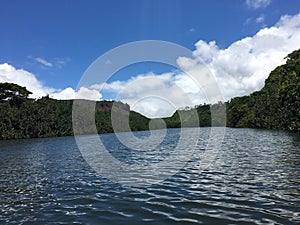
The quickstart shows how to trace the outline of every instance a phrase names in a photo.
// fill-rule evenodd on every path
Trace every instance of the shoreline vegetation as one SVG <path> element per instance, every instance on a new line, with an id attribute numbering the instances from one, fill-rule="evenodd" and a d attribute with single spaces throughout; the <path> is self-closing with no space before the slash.
<path id="1" fill-rule="evenodd" d="M 227 102 L 210 105 L 206 104 L 196 106 L 192 109 L 177 110 L 170 118 L 163 118 L 168 128 L 177 128 L 181 127 L 180 114 L 192 110 L 196 110 L 199 118 L 199 123 L 192 123 L 191 126 L 211 127 L 211 109 L 218 111 L 218 108 L 226 107 L 226 126 L 240 128 L 259 128 L 275 130 L 283 130 L 291 132 L 300 133 L 300 49 L 289 54 L 286 58 L 286 63 L 274 69 L 266 80 L 265 85 L 262 89 L 247 96 L 240 97 L 236 97 Z M 10 83 L 0 83 L 0 140 L 48 137 L 69 136 L 73 136 L 72 121 L 72 112 L 73 100 L 58 100 L 52 99 L 46 96 L 36 100 L 28 98 L 31 93 L 24 87 Z M 149 130 L 149 123 L 150 119 L 136 112 L 130 110 L 129 106 L 121 102 L 107 101 L 92 102 L 95 106 L 95 122 L 98 133 L 110 133 L 114 132 L 111 122 L 111 110 L 114 104 L 117 104 L 117 109 L 129 116 L 129 126 L 132 131 Z M 215 126 L 219 124 L 212 124 Z"/>

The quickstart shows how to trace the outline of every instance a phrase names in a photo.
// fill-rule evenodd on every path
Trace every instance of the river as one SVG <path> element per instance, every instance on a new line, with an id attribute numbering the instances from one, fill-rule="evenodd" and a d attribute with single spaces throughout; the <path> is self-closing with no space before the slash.
<path id="1" fill-rule="evenodd" d="M 238 129 L 226 128 L 226 132 L 220 148 L 212 163 L 206 167 L 201 167 L 201 155 L 205 150 L 205 144 L 210 132 L 210 128 L 200 128 L 200 140 L 187 162 L 173 174 L 156 183 L 140 186 L 127 186 L 107 178 L 101 174 L 95 172 L 84 159 L 77 145 L 74 137 L 44 138 L 38 139 L 0 141 L 0 224 L 101 224 L 105 225 L 116 224 L 206 224 L 300 224 L 300 137 L 286 132 L 249 129 Z M 112 149 L 108 150 L 118 158 L 119 151 L 123 151 L 119 159 L 130 164 L 135 164 L 134 154 L 144 155 L 145 159 L 153 163 L 157 162 L 162 155 L 173 150 L 178 140 L 180 129 L 170 129 L 164 141 L 159 146 L 160 151 L 153 151 L 148 155 L 144 152 L 132 153 L 118 142 L 114 134 L 100 135 L 102 142 Z M 147 131 L 133 133 L 137 137 L 147 137 Z"/>

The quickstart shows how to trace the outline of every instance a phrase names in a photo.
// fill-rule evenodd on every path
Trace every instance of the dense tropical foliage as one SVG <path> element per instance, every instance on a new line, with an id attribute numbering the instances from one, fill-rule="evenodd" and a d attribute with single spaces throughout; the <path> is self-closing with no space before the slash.
<path id="1" fill-rule="evenodd" d="M 248 96 L 238 97 L 234 98 L 230 101 L 226 102 L 227 126 L 232 127 L 242 127 L 257 128 L 274 129 L 287 130 L 293 132 L 300 132 L 300 49 L 289 54 L 286 58 L 287 59 L 286 64 L 278 67 L 270 73 L 269 77 L 265 80 L 265 86 L 259 91 L 255 92 Z M 196 107 L 199 117 L 200 126 L 211 126 L 211 111 L 222 104 L 222 103 L 211 105 L 201 105 Z M 166 119 L 167 123 L 169 127 L 180 127 L 180 120 L 177 112 L 170 118 Z M 222 125 L 221 120 L 213 125 Z"/>
<path id="2" fill-rule="evenodd" d="M 277 129 L 286 130 L 294 132 L 300 132 L 300 50 L 296 50 L 288 55 L 286 58 L 287 59 L 286 64 L 280 66 L 273 70 L 265 82 L 265 86 L 259 91 L 253 93 L 249 96 L 234 98 L 228 104 L 227 114 L 228 116 L 228 126 L 237 127 L 265 128 L 268 129 Z"/>
<path id="3" fill-rule="evenodd" d="M 52 99 L 47 96 L 36 100 L 28 98 L 29 92 L 25 88 L 15 84 L 7 83 L 0 83 L 0 111 L 1 115 L 0 120 L 0 140 L 27 138 L 63 136 L 73 135 L 72 120 L 72 110 L 73 100 L 58 100 Z M 105 133 L 114 132 L 111 123 L 111 111 L 107 109 L 106 101 L 101 101 L 95 104 L 95 118 L 97 131 L 100 133 Z M 144 130 L 148 129 L 148 125 L 149 119 L 135 112 L 131 111 L 129 114 L 129 123 L 132 130 Z M 123 111 L 127 110 L 127 105 L 118 102 L 118 105 L 123 105 Z"/>
<path id="4" fill-rule="evenodd" d="M 300 132 L 300 49 L 289 54 L 286 58 L 286 64 L 280 66 L 273 70 L 265 82 L 265 86 L 259 91 L 255 92 L 248 96 L 237 97 L 228 102 L 211 105 L 201 105 L 191 109 L 177 110 L 171 118 L 164 118 L 168 128 L 174 128 L 184 126 L 223 126 L 226 119 L 229 127 L 244 127 L 289 130 L 287 131 Z M 62 136 L 73 135 L 72 124 L 72 100 L 58 100 L 52 99 L 47 96 L 36 100 L 28 98 L 31 93 L 26 88 L 15 84 L 7 83 L 0 83 L 0 139 L 34 138 L 39 137 Z M 95 103 L 95 122 L 98 133 L 105 133 L 114 132 L 111 120 L 112 116 L 111 111 L 111 102 L 103 101 Z M 119 123 L 123 123 L 129 116 L 129 125 L 131 130 L 135 131 L 149 129 L 149 119 L 136 112 L 130 111 L 128 105 L 118 102 L 118 107 L 120 111 Z M 226 108 L 227 118 L 222 118 L 222 112 L 218 117 L 218 110 L 222 108 L 225 103 Z M 197 113 L 198 118 L 189 117 L 191 110 Z M 212 111 L 217 115 L 212 122 Z M 126 127 L 117 131 L 126 131 L 130 128 Z M 88 130 L 82 130 L 82 133 L 88 133 Z M 84 121 L 77 120 L 79 123 Z M 183 117 L 186 121 L 182 121 Z"/>

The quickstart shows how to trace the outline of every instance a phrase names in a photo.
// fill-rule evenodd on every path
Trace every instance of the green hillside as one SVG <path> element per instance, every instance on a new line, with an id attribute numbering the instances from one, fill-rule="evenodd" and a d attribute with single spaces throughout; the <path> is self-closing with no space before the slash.
<path id="1" fill-rule="evenodd" d="M 0 136 L 0 140 L 27 138 L 66 136 L 73 135 L 72 118 L 72 112 L 73 100 L 58 100 L 52 99 L 47 96 L 36 100 L 27 98 L 30 92 L 16 84 L 4 83 L 0 83 Z M 98 133 L 107 133 L 114 132 L 111 123 L 111 111 L 109 106 L 113 102 L 102 101 L 95 103 L 95 120 Z M 127 104 L 117 102 L 119 107 L 122 104 L 124 112 L 128 111 L 130 128 L 134 131 L 141 130 L 147 130 L 149 119 L 136 112 L 130 111 Z"/>
<path id="2" fill-rule="evenodd" d="M 286 130 L 293 132 L 300 132 L 300 49 L 289 54 L 286 58 L 286 63 L 273 70 L 265 82 L 265 86 L 259 91 L 255 92 L 248 96 L 237 97 L 228 102 L 211 105 L 201 105 L 194 108 L 198 115 L 199 121 L 189 117 L 189 110 L 177 110 L 172 117 L 164 118 L 168 128 L 177 128 L 182 126 L 180 115 L 188 115 L 182 117 L 187 121 L 183 121 L 183 126 L 212 126 L 211 116 L 212 108 L 216 113 L 220 107 L 226 105 L 227 119 L 227 126 L 232 127 L 242 127 Z M 31 138 L 73 135 L 72 122 L 72 112 L 73 100 L 58 100 L 52 99 L 47 96 L 36 100 L 28 98 L 31 93 L 25 88 L 15 84 L 7 83 L 0 83 L 0 140 L 27 138 Z M 136 112 L 130 111 L 129 106 L 120 102 L 106 101 L 92 102 L 95 106 L 95 122 L 98 133 L 109 133 L 114 131 L 111 122 L 111 110 L 112 104 L 117 104 L 121 111 L 119 122 L 122 123 L 127 119 L 129 113 L 129 120 L 130 129 L 134 131 L 143 130 L 148 130 L 149 119 Z M 213 126 L 222 126 L 225 119 L 217 116 L 214 120 Z M 129 128 L 119 128 L 119 131 L 127 131 Z M 88 133 L 88 130 L 82 130 L 81 133 Z"/>
<path id="3" fill-rule="evenodd" d="M 276 129 L 285 130 L 293 132 L 300 132 L 300 49 L 289 54 L 286 58 L 286 64 L 279 66 L 271 72 L 265 82 L 265 86 L 259 91 L 255 92 L 248 96 L 238 97 L 234 98 L 230 101 L 225 103 L 227 110 L 227 126 L 232 127 L 244 127 L 255 128 Z M 221 103 L 211 105 L 201 105 L 194 108 L 198 111 L 199 120 L 199 126 L 211 126 L 211 109 L 218 107 Z M 180 127 L 180 119 L 177 110 L 172 117 L 165 119 L 167 123 L 168 127 Z"/>

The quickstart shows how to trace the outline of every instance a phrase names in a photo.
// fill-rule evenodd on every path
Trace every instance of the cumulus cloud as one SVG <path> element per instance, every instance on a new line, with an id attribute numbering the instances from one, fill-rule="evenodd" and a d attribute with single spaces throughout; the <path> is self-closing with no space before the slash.
<path id="1" fill-rule="evenodd" d="M 102 95 L 100 94 L 98 90 L 92 89 L 85 87 L 81 87 L 76 93 L 75 97 L 73 98 L 78 99 L 87 99 L 97 101 L 101 100 Z"/>
<path id="2" fill-rule="evenodd" d="M 63 100 L 74 99 L 76 94 L 75 90 L 73 88 L 69 87 L 59 92 L 53 93 L 50 95 L 51 98 Z"/>
<path id="3" fill-rule="evenodd" d="M 179 69 L 175 71 L 158 74 L 151 73 L 143 74 L 133 77 L 125 81 L 115 81 L 110 83 L 95 85 L 92 86 L 102 88 L 101 92 L 103 93 L 107 92 L 115 94 L 114 98 L 130 104 L 132 110 L 136 111 L 150 118 L 163 117 L 167 117 L 172 115 L 178 108 L 193 107 L 199 104 L 216 102 L 223 99 L 220 95 L 220 91 L 216 90 L 217 86 L 212 73 L 205 64 L 199 64 L 193 60 L 181 57 L 177 60 L 181 63 L 178 63 L 182 70 Z"/>
<path id="4" fill-rule="evenodd" d="M 188 106 L 194 106 L 200 103 L 207 102 L 201 88 L 191 75 L 178 70 L 179 71 L 168 72 L 160 74 L 148 73 L 139 75 L 125 81 L 115 81 L 110 83 L 95 85 L 92 86 L 95 87 L 102 88 L 101 92 L 104 93 L 106 92 L 114 94 L 114 98 L 130 104 L 132 110 L 139 112 L 150 118 L 163 117 L 171 116 L 175 110 Z"/>
<path id="5" fill-rule="evenodd" d="M 30 97 L 37 98 L 43 96 L 44 96 L 55 91 L 55 89 L 44 86 L 35 76 L 35 75 L 25 70 L 21 69 L 17 69 L 13 66 L 9 64 L 5 63 L 4 64 L 0 64 L 0 82 L 6 82 L 13 83 L 17 84 L 21 86 L 25 86 L 27 89 L 33 93 Z"/>
<path id="6" fill-rule="evenodd" d="M 76 92 L 74 89 L 69 87 L 65 89 L 61 90 L 53 88 L 48 87 L 38 80 L 35 75 L 25 70 L 21 69 L 17 69 L 13 66 L 7 63 L 3 63 L 5 64 L 0 64 L 0 82 L 5 82 L 14 83 L 25 87 L 34 94 L 29 95 L 32 98 L 37 98 L 42 97 L 48 95 L 56 99 L 72 99 L 76 98 L 85 99 L 96 100 L 100 100 L 102 96 L 98 91 L 94 89 L 90 89 L 82 87 Z"/>
<path id="7" fill-rule="evenodd" d="M 176 108 L 195 105 L 203 103 L 211 103 L 220 100 L 228 100 L 237 96 L 247 95 L 262 88 L 265 80 L 274 68 L 284 63 L 284 57 L 289 53 L 296 49 L 300 48 L 300 14 L 293 16 L 283 16 L 277 24 L 272 27 L 262 29 L 253 36 L 244 38 L 231 44 L 230 46 L 224 49 L 220 48 L 215 41 L 206 42 L 201 39 L 196 43 L 192 58 L 179 57 L 177 61 L 179 68 L 186 71 L 194 77 L 198 78 L 198 83 L 185 73 L 179 71 L 170 73 L 158 74 L 154 74 L 150 73 L 133 77 L 126 81 L 115 81 L 111 83 L 98 85 L 104 91 L 115 92 L 120 100 L 127 102 L 133 109 L 149 117 L 159 117 L 168 116 L 173 113 Z M 212 75 L 217 82 L 223 96 L 214 96 L 210 83 L 214 80 L 208 78 Z M 207 96 L 211 96 L 216 97 L 208 99 Z M 204 69 L 208 68 L 209 72 Z"/>
<path id="8" fill-rule="evenodd" d="M 264 85 L 264 81 L 275 67 L 284 63 L 284 57 L 292 51 L 300 47 L 300 14 L 293 16 L 283 16 L 275 26 L 262 29 L 252 37 L 247 37 L 235 42 L 225 49 L 220 49 L 215 42 L 207 42 L 200 40 L 195 44 L 196 50 L 194 50 L 194 58 L 178 58 L 178 64 L 183 67 L 187 68 L 190 66 L 194 66 L 203 60 L 211 70 L 217 80 L 221 90 L 226 100 L 236 96 L 245 95 L 258 90 Z"/>
<path id="9" fill-rule="evenodd" d="M 254 36 L 244 38 L 233 43 L 226 48 L 220 48 L 215 41 L 207 42 L 201 39 L 196 43 L 192 58 L 180 57 L 177 60 L 178 66 L 181 70 L 159 74 L 149 73 L 141 74 L 124 81 L 114 81 L 109 83 L 95 84 L 90 87 L 82 87 L 77 92 L 72 88 L 67 88 L 63 90 L 59 90 L 47 87 L 37 80 L 33 73 L 23 70 L 17 69 L 6 63 L 0 65 L 0 82 L 10 82 L 25 86 L 33 93 L 32 97 L 39 97 L 49 94 L 52 98 L 63 99 L 83 98 L 87 99 L 100 100 L 102 96 L 99 91 L 103 94 L 107 92 L 116 99 L 128 103 L 132 109 L 152 118 L 170 116 L 177 109 L 187 106 L 191 106 L 203 103 L 211 103 L 221 100 L 228 100 L 233 97 L 246 95 L 258 90 L 263 87 L 265 79 L 274 68 L 284 63 L 284 58 L 288 53 L 300 48 L 300 14 L 293 16 L 282 16 L 278 23 L 271 27 L 261 29 Z M 222 96 L 215 94 L 215 90 L 213 87 L 214 80 L 217 81 Z"/>
<path id="10" fill-rule="evenodd" d="M 253 9 L 263 8 L 267 7 L 270 3 L 271 5 L 271 0 L 246 0 L 246 3 L 249 8 L 255 8 Z"/>
<path id="11" fill-rule="evenodd" d="M 44 66 L 48 67 L 52 67 L 53 65 L 53 64 L 46 60 L 42 58 L 38 57 L 34 59 L 36 60 L 35 61 L 43 65 Z"/>
<path id="12" fill-rule="evenodd" d="M 92 100 L 96 101 L 101 99 L 102 95 L 97 90 L 84 87 L 81 87 L 77 92 L 72 88 L 69 87 L 59 92 L 56 92 L 50 95 L 51 98 L 63 100 L 72 99 L 85 99 Z"/>

